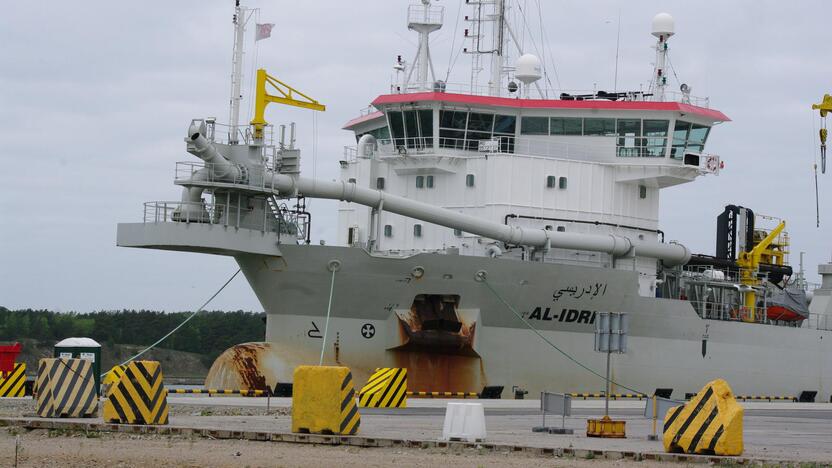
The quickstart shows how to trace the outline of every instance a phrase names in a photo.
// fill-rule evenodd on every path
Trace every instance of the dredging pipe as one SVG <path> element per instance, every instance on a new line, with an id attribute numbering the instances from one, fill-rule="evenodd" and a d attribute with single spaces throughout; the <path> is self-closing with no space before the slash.
<path id="1" fill-rule="evenodd" d="M 633 240 L 625 236 L 562 232 L 541 229 L 517 227 L 480 219 L 472 216 L 394 195 L 378 190 L 360 187 L 353 183 L 341 181 L 327 181 L 272 173 L 273 186 L 283 196 L 301 195 L 311 198 L 332 199 L 356 203 L 390 212 L 511 244 L 529 246 L 541 249 L 557 248 L 592 251 L 607 253 L 614 257 L 639 256 L 659 259 L 669 266 L 684 265 L 690 260 L 691 252 L 682 244 Z"/>

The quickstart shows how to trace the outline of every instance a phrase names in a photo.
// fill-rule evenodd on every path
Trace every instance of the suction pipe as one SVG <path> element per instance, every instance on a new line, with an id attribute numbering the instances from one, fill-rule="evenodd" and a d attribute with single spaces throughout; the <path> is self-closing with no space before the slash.
<path id="1" fill-rule="evenodd" d="M 615 257 L 621 257 L 633 255 L 661 259 L 669 266 L 686 264 L 692 254 L 687 248 L 679 244 L 666 244 L 655 242 L 635 241 L 623 236 L 574 233 L 516 227 L 484 220 L 468 215 L 376 190 L 360 187 L 353 183 L 317 180 L 280 174 L 273 174 L 274 187 L 283 194 L 301 194 L 307 197 L 342 200 L 376 208 L 383 204 L 383 209 L 390 212 L 511 244 L 531 246 L 544 249 L 557 248 L 594 251 L 607 253 Z"/>
<path id="2" fill-rule="evenodd" d="M 209 142 L 200 131 L 195 132 L 189 132 L 190 136 L 190 143 L 188 152 L 198 157 L 204 161 L 211 172 L 212 178 L 217 181 L 222 180 L 232 182 L 242 180 L 242 172 L 238 166 L 230 161 L 224 156 L 218 152 L 214 145 Z"/>

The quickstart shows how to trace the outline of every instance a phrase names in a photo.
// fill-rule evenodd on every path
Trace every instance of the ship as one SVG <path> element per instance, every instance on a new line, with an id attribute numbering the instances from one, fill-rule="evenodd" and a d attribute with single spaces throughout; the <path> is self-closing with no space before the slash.
<path id="1" fill-rule="evenodd" d="M 338 158 L 340 178 L 333 181 L 302 177 L 294 124 L 275 127 L 265 121 L 265 107 L 276 102 L 321 112 L 326 106 L 261 69 L 257 71 L 254 118 L 247 125 L 239 120 L 244 30 L 251 12 L 237 2 L 234 17 L 235 39 L 229 124 L 196 118 L 186 127 L 185 150 L 198 159 L 177 164 L 175 183 L 183 191 L 180 200 L 145 203 L 143 221 L 118 225 L 117 245 L 233 257 L 267 313 L 264 342 L 241 344 L 219 358 L 209 376 L 291 393 L 293 370 L 299 365 L 347 365 L 360 382 L 382 367 L 407 368 L 409 390 L 422 391 L 496 393 L 578 392 L 627 389 L 648 394 L 670 388 L 675 396 L 696 391 L 712 379 L 725 378 L 738 394 L 813 395 L 826 400 L 832 388 L 832 263 L 817 267 L 823 283 L 814 289 L 790 264 L 786 221 L 754 212 L 761 207 L 728 206 L 716 216 L 717 245 L 714 254 L 694 254 L 680 242 L 668 241 L 659 227 L 659 201 L 662 189 L 720 175 L 724 158 L 704 151 L 712 129 L 731 119 L 685 85 L 671 91 L 666 63 L 676 23 L 668 13 L 656 14 L 651 23 L 656 56 L 648 90 L 568 92 L 546 88 L 543 61 L 513 40 L 518 12 L 509 1 L 467 2 L 461 53 L 472 61 L 469 83 L 449 83 L 434 74 L 430 35 L 444 25 L 444 8 L 425 0 L 407 9 L 407 27 L 420 38 L 413 61 L 396 57 L 391 88 L 371 101 L 369 108 L 343 126 L 356 140 Z M 315 198 L 338 200 L 338 245 L 312 244 L 306 201 Z M 619 353 L 597 352 L 596 329 L 609 312 L 626 315 L 626 324 L 608 331 L 626 342 Z M 248 370 L 234 369 L 233 357 L 247 356 Z"/>

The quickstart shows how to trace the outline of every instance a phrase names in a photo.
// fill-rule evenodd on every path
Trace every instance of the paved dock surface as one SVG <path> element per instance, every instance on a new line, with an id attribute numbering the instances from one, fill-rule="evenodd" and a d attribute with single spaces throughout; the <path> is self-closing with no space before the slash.
<path id="1" fill-rule="evenodd" d="M 603 439 L 587 438 L 584 433 L 587 418 L 602 415 L 603 400 L 573 400 L 572 416 L 565 419 L 566 427 L 575 430 L 575 435 L 552 435 L 532 432 L 531 427 L 540 425 L 539 402 L 535 400 L 464 400 L 482 403 L 486 409 L 487 443 L 501 446 L 653 454 L 663 454 L 662 442 L 646 440 L 651 430 L 651 422 L 642 416 L 646 401 L 610 401 L 611 417 L 626 420 L 628 437 L 624 439 Z M 753 459 L 832 463 L 832 404 L 746 402 L 744 424 L 745 457 Z M 291 398 L 206 397 L 208 396 L 172 396 L 168 398 L 172 411 L 170 427 L 189 428 L 204 430 L 288 434 L 291 429 Z M 445 405 L 449 402 L 463 400 L 418 399 L 410 398 L 407 409 L 361 409 L 362 418 L 360 436 L 366 439 L 420 441 L 437 441 L 441 436 Z M 561 417 L 547 416 L 547 426 L 561 425 Z M 88 423 L 102 420 L 59 420 Z M 19 414 L 31 420 L 30 414 Z"/>
<path id="2" fill-rule="evenodd" d="M 598 439 L 585 437 L 586 419 L 603 415 L 604 400 L 573 400 L 571 417 L 565 418 L 566 427 L 574 430 L 574 435 L 554 435 L 531 432 L 531 428 L 542 424 L 538 400 L 454 400 L 409 398 L 407 409 L 398 410 L 362 408 L 361 436 L 436 440 L 441 437 L 445 406 L 450 401 L 470 401 L 482 403 L 485 407 L 488 442 L 499 444 L 565 448 L 646 452 L 663 452 L 661 441 L 647 441 L 653 423 L 643 417 L 646 401 L 610 401 L 611 418 L 626 420 L 627 439 Z M 756 458 L 826 462 L 832 463 L 832 403 L 745 402 L 744 432 L 745 456 Z M 290 431 L 291 416 L 187 416 L 183 415 L 172 418 L 172 423 L 185 425 L 198 424 L 242 430 L 267 430 Z M 267 399 L 257 398 L 222 397 L 218 398 L 170 397 L 169 401 L 185 410 L 190 405 L 202 405 L 207 400 L 216 405 L 265 408 Z M 288 408 L 291 404 L 291 398 L 273 398 L 269 403 L 272 408 Z M 547 426 L 559 426 L 562 418 L 547 415 Z"/>

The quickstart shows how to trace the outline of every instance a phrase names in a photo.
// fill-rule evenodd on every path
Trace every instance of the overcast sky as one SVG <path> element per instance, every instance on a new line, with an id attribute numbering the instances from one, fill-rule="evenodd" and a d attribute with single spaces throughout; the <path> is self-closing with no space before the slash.
<path id="1" fill-rule="evenodd" d="M 191 118 L 211 116 L 227 121 L 232 30 L 233 1 L 66 2 L 5 2 L 0 21 L 0 286 L 0 306 L 85 311 L 120 308 L 190 310 L 204 302 L 237 268 L 233 258 L 115 247 L 116 223 L 141 221 L 144 201 L 178 199 L 181 191 L 172 184 L 175 162 L 191 160 L 182 141 Z M 677 35 L 670 40 L 672 62 L 677 76 L 734 120 L 713 130 L 706 151 L 721 155 L 727 165 L 723 173 L 662 191 L 660 228 L 696 252 L 713 254 L 716 216 L 728 202 L 750 207 L 758 212 L 786 218 L 793 243 L 792 264 L 797 264 L 797 252 L 805 250 L 809 279 L 816 280 L 816 263 L 829 261 L 832 250 L 832 173 L 820 176 L 821 228 L 816 228 L 812 166 L 818 144 L 811 104 L 832 90 L 827 21 L 832 15 L 832 1 L 661 1 L 541 0 L 548 47 L 561 86 L 566 89 L 613 89 L 618 14 L 622 23 L 618 88 L 636 89 L 649 83 L 654 55 L 650 24 L 653 15 L 664 10 L 675 16 Z M 305 174 L 334 179 L 344 146 L 355 141 L 340 127 L 389 86 L 395 55 L 413 59 L 416 35 L 406 29 L 406 0 L 248 2 L 261 9 L 261 22 L 276 22 L 272 38 L 258 43 L 257 64 L 326 104 L 328 112 L 318 115 L 317 158 L 313 158 L 312 113 L 271 105 L 266 119 L 275 124 L 297 120 Z M 443 0 L 446 11 L 445 28 L 433 36 L 434 65 L 441 76 L 447 72 L 459 2 Z M 241 275 L 209 308 L 263 310 Z M 313 240 L 335 242 L 336 203 L 313 201 Z M 450 76 L 466 76 L 469 62 L 462 56 Z M 530 12 L 538 10 L 536 0 L 519 0 Z M 247 81 L 255 55 L 250 47 Z"/>

